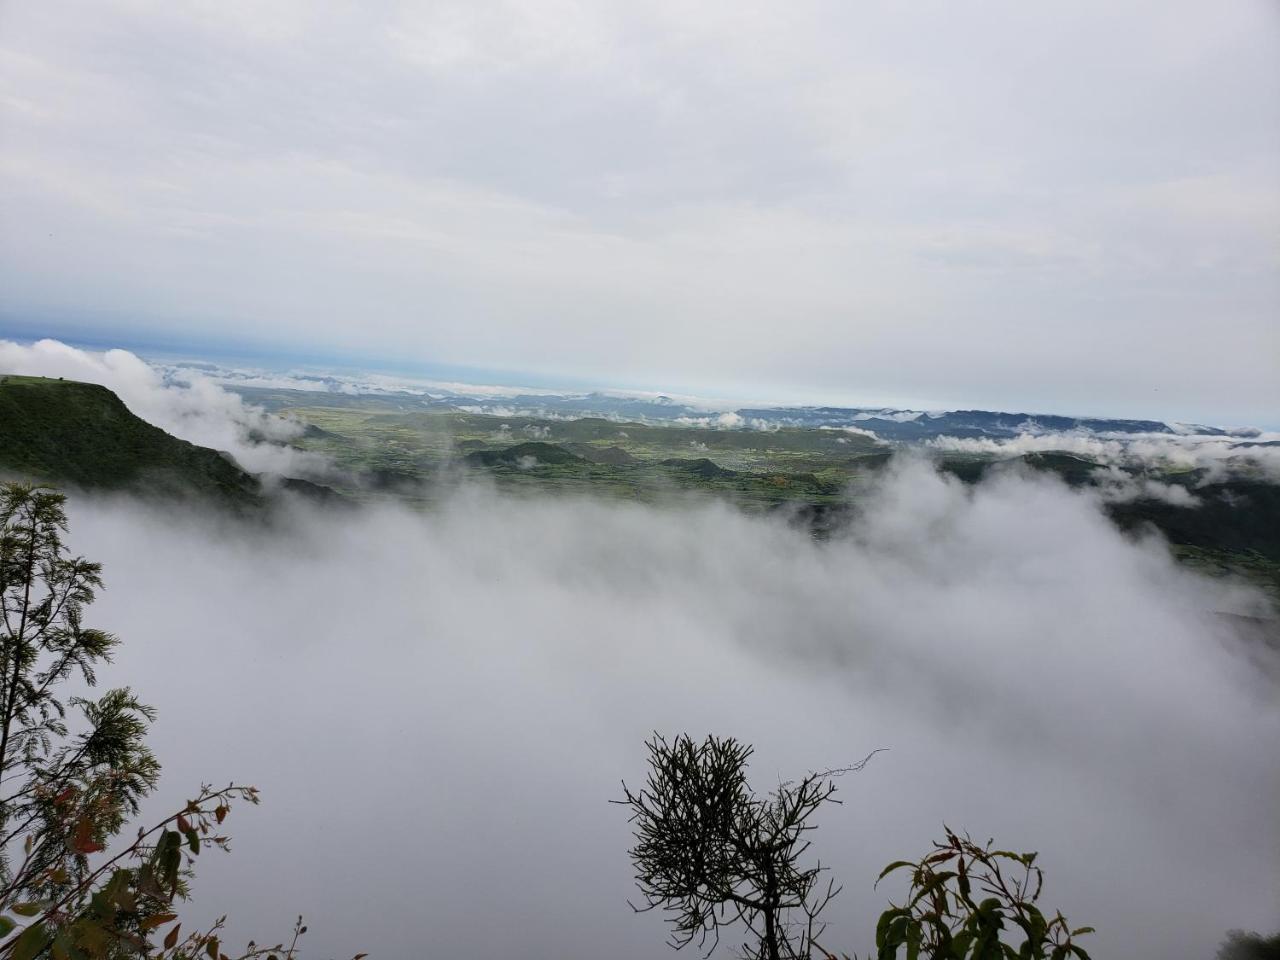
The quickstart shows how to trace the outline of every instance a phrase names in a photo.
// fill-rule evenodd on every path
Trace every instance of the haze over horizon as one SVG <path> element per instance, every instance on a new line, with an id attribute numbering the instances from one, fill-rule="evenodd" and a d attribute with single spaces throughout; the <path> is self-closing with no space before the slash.
<path id="1" fill-rule="evenodd" d="M 328 379 L 354 389 L 371 377 L 380 383 L 375 392 L 400 389 L 415 393 L 423 389 L 486 395 L 543 394 L 573 396 L 596 394 L 675 401 L 712 412 L 747 408 L 792 408 L 817 407 L 928 412 L 985 408 L 962 399 L 952 403 L 906 396 L 870 396 L 848 389 L 786 391 L 764 396 L 760 390 L 712 395 L 688 385 L 619 383 L 564 375 L 471 367 L 430 362 L 346 355 L 289 354 L 285 348 L 255 350 L 244 346 L 192 343 L 185 347 L 171 342 L 161 345 L 128 338 L 24 336 L 8 331 L 0 319 L 0 342 L 31 347 L 43 340 L 92 355 L 121 350 L 162 369 L 172 363 L 174 371 L 196 371 L 207 367 L 211 377 L 232 385 L 271 381 L 286 389 L 296 377 L 298 389 L 319 389 L 307 379 Z M 1122 420 L 1148 420 L 1180 425 L 1255 429 L 1269 434 L 1280 430 L 1280 410 L 1267 419 L 1210 422 L 1212 418 L 1184 419 L 1161 415 L 1157 401 L 1144 410 L 1120 412 L 1082 402 L 1078 408 L 1044 409 L 1013 402 L 999 412 Z"/>
<path id="2" fill-rule="evenodd" d="M 645 5 L 528 2 L 353 5 L 113 2 L 9 3 L 0 13 L 0 334 L 55 337 L 239 348 L 523 373 L 536 380 L 786 401 L 981 408 L 1274 426 L 1280 403 L 1280 272 L 1277 268 L 1280 12 L 1262 0 L 1211 9 L 1195 3 L 1084 3 L 1051 9 L 1000 2 L 962 9 L 940 4 Z"/>

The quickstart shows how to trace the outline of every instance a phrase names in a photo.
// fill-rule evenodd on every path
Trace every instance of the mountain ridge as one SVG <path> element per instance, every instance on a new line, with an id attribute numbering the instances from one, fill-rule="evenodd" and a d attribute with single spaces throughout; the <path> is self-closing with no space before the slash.
<path id="1" fill-rule="evenodd" d="M 242 469 L 230 454 L 194 444 L 174 436 L 135 415 L 115 393 L 105 386 L 77 381 L 0 373 L 0 473 L 12 478 L 91 491 L 125 492 L 169 499 L 197 499 L 242 512 L 263 509 L 277 487 L 314 500 L 347 500 L 343 495 L 308 481 L 286 478 L 267 486 L 259 477 Z"/>

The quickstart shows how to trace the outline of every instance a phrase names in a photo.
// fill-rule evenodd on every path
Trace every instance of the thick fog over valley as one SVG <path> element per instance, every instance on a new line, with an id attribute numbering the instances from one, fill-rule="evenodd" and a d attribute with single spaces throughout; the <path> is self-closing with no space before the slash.
<path id="1" fill-rule="evenodd" d="M 134 685 L 161 708 L 153 739 L 167 771 L 155 808 L 181 800 L 199 781 L 252 781 L 264 790 L 264 805 L 233 816 L 234 854 L 201 858 L 197 905 L 210 917 L 229 911 L 238 934 L 268 938 L 297 910 L 308 914 L 312 950 L 404 957 L 429 942 L 431 954 L 654 957 L 662 948 L 658 917 L 632 915 L 626 811 L 607 802 L 644 775 L 641 742 L 650 731 L 734 734 L 759 747 L 752 771 L 759 786 L 889 749 L 838 782 L 844 805 L 826 809 L 814 849 L 844 885 L 827 939 L 845 950 L 866 949 L 873 917 L 895 886 L 870 887 L 884 862 L 924 850 L 945 823 L 1042 856 L 1050 902 L 1098 927 L 1095 956 L 1206 958 L 1228 927 L 1264 927 L 1273 920 L 1280 861 L 1277 672 L 1238 626 L 1267 605 L 1252 589 L 1177 569 L 1161 542 L 1126 540 L 1104 519 L 1093 498 L 1044 477 L 1006 474 L 970 489 L 909 457 L 888 473 L 849 533 L 823 544 L 784 524 L 713 504 L 627 505 L 584 499 L 511 498 L 477 486 L 423 516 L 384 506 L 328 515 L 302 505 L 268 528 L 105 498 L 75 501 L 73 549 L 104 562 L 109 580 L 93 619 L 129 640 L 106 677 Z"/>

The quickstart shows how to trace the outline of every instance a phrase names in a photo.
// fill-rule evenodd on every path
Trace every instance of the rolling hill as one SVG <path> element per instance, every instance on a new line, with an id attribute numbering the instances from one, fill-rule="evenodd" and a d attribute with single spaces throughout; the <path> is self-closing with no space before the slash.
<path id="1" fill-rule="evenodd" d="M 197 497 L 240 509 L 261 506 L 263 488 L 258 479 L 239 468 L 227 455 L 178 439 L 135 416 L 113 392 L 99 385 L 54 379 L 0 375 L 0 474 L 89 490 L 111 490 L 172 497 Z"/>

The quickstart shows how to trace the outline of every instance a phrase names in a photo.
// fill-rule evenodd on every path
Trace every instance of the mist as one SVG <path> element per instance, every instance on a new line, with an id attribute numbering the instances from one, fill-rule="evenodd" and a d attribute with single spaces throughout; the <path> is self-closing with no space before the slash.
<path id="1" fill-rule="evenodd" d="M 924 445 L 935 450 L 1009 456 L 1040 452 L 1067 452 L 1094 459 L 1106 464 L 1144 468 L 1200 469 L 1205 471 L 1204 483 L 1218 481 L 1240 471 L 1241 467 L 1257 471 L 1273 481 L 1280 481 L 1280 433 L 1248 429 L 1241 432 L 1243 436 L 1197 433 L 1175 434 L 1097 434 L 1085 431 L 1053 431 L 1042 433 L 1025 433 L 1013 438 L 960 437 L 942 436 L 923 441 Z"/>
<path id="2" fill-rule="evenodd" d="M 103 564 L 107 585 L 89 619 L 125 641 L 102 684 L 131 684 L 161 710 L 151 741 L 166 768 L 153 813 L 190 797 L 201 782 L 249 781 L 263 789 L 264 805 L 232 812 L 233 853 L 200 857 L 191 921 L 227 914 L 238 938 L 278 939 L 299 911 L 308 916 L 308 954 L 648 958 L 666 955 L 661 919 L 633 913 L 625 810 L 607 803 L 644 774 L 643 740 L 650 732 L 733 735 L 758 746 L 751 774 L 757 789 L 887 747 L 863 772 L 840 779 L 841 805 L 826 809 L 813 848 L 846 889 L 829 911 L 831 948 L 867 951 L 878 913 L 900 887 L 871 885 L 887 861 L 922 854 L 946 824 L 1013 849 L 1038 850 L 1047 876 L 1045 904 L 1099 930 L 1088 947 L 1096 956 L 1205 960 L 1229 927 L 1274 928 L 1280 875 L 1280 706 L 1263 647 L 1237 634 L 1238 615 L 1266 615 L 1266 601 L 1244 585 L 1204 578 L 1176 566 L 1159 540 L 1126 540 L 1102 515 L 1098 493 L 1074 492 L 1049 477 L 1004 472 L 970 489 L 912 458 L 891 466 L 848 533 L 822 544 L 783 522 L 696 500 L 651 506 L 575 498 L 509 498 L 473 485 L 424 515 L 387 505 L 328 515 L 301 505 L 271 529 L 110 499 L 72 502 L 71 549 Z"/>

